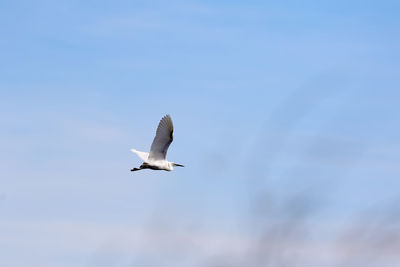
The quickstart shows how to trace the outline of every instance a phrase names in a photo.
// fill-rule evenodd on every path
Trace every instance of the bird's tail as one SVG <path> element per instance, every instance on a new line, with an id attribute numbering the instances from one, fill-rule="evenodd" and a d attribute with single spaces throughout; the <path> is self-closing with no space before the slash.
<path id="1" fill-rule="evenodd" d="M 132 152 L 138 155 L 138 157 L 144 161 L 145 163 L 148 160 L 149 154 L 148 152 L 142 152 L 135 149 L 131 149 L 131 153 Z"/>

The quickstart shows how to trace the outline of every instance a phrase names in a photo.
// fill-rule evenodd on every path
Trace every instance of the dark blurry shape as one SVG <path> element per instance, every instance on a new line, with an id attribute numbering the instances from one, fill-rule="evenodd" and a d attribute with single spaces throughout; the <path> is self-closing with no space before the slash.
<path id="1" fill-rule="evenodd" d="M 272 164 L 277 158 L 280 152 L 284 147 L 290 135 L 292 135 L 298 122 L 300 121 L 318 105 L 324 101 L 342 92 L 348 86 L 349 82 L 345 76 L 334 73 L 323 73 L 312 79 L 307 83 L 295 90 L 285 101 L 281 102 L 274 112 L 267 117 L 264 124 L 264 131 L 261 132 L 257 142 L 255 142 L 257 145 L 249 155 L 249 161 L 263 166 L 263 173 L 253 173 L 254 169 L 248 169 L 247 172 L 250 177 L 256 175 L 261 175 L 264 179 L 268 178 L 269 170 Z M 255 153 L 259 156 L 256 158 L 253 156 Z M 261 179 L 254 179 L 259 181 Z"/>
<path id="2" fill-rule="evenodd" d="M 338 252 L 338 256 L 339 266 L 372 266 L 377 267 L 381 266 L 392 267 L 399 266 L 400 258 L 400 210 L 398 204 L 398 200 L 391 204 L 382 205 L 366 212 L 348 229 L 344 231 L 336 243 L 336 248 Z"/>
<path id="3" fill-rule="evenodd" d="M 256 239 L 249 253 L 251 257 L 246 257 L 248 262 L 251 259 L 249 266 L 290 266 L 297 262 L 301 255 L 298 254 L 298 249 L 306 243 L 308 236 L 307 220 L 310 214 L 314 211 L 313 200 L 304 194 L 293 195 L 286 199 L 277 197 L 267 193 L 265 196 L 259 196 L 257 203 L 258 211 L 254 215 L 254 223 L 258 233 L 258 240 Z"/>
<path id="4" fill-rule="evenodd" d="M 400 213 L 398 209 L 387 209 L 388 205 L 380 202 L 381 212 L 372 211 L 348 230 L 346 226 L 339 227 L 340 222 L 329 222 L 320 217 L 316 219 L 327 203 L 327 199 L 333 188 L 341 186 L 339 182 L 358 164 L 368 146 L 363 140 L 348 140 L 330 136 L 318 135 L 304 143 L 298 156 L 304 157 L 316 164 L 302 167 L 300 158 L 286 165 L 287 169 L 277 177 L 271 177 L 271 171 L 285 149 L 290 137 L 295 135 L 296 126 L 317 105 L 343 91 L 349 84 L 346 78 L 329 75 L 322 75 L 294 92 L 266 121 L 265 128 L 256 142 L 257 146 L 250 153 L 246 170 L 249 194 L 252 198 L 250 209 L 252 213 L 245 229 L 251 229 L 249 234 L 253 238 L 241 254 L 215 255 L 204 265 L 209 267 L 242 266 L 260 267 L 269 266 L 341 266 L 345 267 L 356 266 L 395 266 L 400 260 Z M 297 186 L 298 190 L 277 190 L 277 178 L 284 179 L 289 186 Z M 328 237 L 334 232 L 339 239 Z M 298 182 L 298 177 L 302 177 L 302 183 Z M 264 168 L 252 168 L 256 165 Z M 298 176 L 299 171 L 305 172 Z M 329 228 L 335 225 L 335 229 Z M 270 178 L 274 178 L 273 183 Z"/>

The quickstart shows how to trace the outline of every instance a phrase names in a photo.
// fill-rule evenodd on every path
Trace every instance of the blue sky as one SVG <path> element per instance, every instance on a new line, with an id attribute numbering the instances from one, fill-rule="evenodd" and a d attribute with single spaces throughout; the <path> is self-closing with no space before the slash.
<path id="1" fill-rule="evenodd" d="M 299 260 L 289 266 L 337 266 L 338 262 L 348 266 L 365 266 L 359 258 L 343 259 L 340 245 L 332 241 L 332 236 L 345 236 L 349 229 L 367 227 L 361 217 L 385 218 L 396 213 L 390 209 L 399 197 L 399 80 L 399 3 L 395 1 L 291 1 L 280 3 L 259 1 L 2 1 L 0 5 L 0 78 L 0 161 L 0 263 L 9 266 L 170 266 L 249 266 L 245 259 L 255 259 L 253 266 L 267 266 L 264 258 L 257 254 L 260 235 L 267 244 L 279 243 L 270 234 L 286 222 L 301 225 L 306 221 L 306 238 L 299 240 L 290 235 L 280 236 Z M 130 174 L 130 169 L 141 163 L 129 148 L 148 151 L 159 119 L 168 112 L 175 123 L 175 139 L 168 154 L 169 159 L 185 165 L 171 173 L 145 171 Z M 395 263 L 388 248 L 386 267 Z M 355 242 L 354 248 L 363 255 L 367 249 Z M 383 262 L 376 259 L 375 266 L 382 266 Z M 383 215 L 375 210 L 389 210 Z"/>

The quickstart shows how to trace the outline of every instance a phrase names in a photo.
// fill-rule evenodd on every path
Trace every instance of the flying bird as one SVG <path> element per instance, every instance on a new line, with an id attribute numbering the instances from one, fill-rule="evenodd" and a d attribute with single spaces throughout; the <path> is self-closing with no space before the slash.
<path id="1" fill-rule="evenodd" d="M 183 167 L 183 165 L 172 162 L 166 161 L 166 155 L 169 147 L 173 140 L 173 124 L 170 115 L 165 115 L 160 121 L 156 133 L 156 135 L 153 141 L 149 152 L 142 152 L 135 149 L 131 149 L 132 152 L 137 154 L 139 158 L 144 161 L 142 165 L 138 168 L 131 169 L 131 171 L 136 171 L 144 169 L 163 170 L 172 171 L 174 166 Z"/>

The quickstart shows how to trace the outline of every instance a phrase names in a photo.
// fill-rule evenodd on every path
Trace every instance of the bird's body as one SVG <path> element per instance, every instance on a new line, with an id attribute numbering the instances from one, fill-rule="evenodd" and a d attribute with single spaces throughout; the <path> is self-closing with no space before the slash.
<path id="1" fill-rule="evenodd" d="M 156 132 L 156 135 L 151 146 L 150 152 L 142 152 L 135 149 L 131 149 L 132 152 L 137 154 L 144 162 L 139 168 L 134 168 L 130 171 L 135 171 L 143 169 L 164 170 L 168 171 L 172 171 L 174 166 L 184 167 L 183 165 L 177 164 L 166 160 L 166 155 L 169 147 L 173 140 L 173 124 L 170 116 L 166 115 L 161 119 Z"/>

